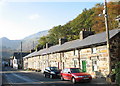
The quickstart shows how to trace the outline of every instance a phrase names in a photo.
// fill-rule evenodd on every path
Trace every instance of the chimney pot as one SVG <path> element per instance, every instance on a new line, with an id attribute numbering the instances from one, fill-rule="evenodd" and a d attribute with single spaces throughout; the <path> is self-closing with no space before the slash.
<path id="1" fill-rule="evenodd" d="M 48 43 L 46 43 L 46 50 L 48 47 Z"/>
<path id="2" fill-rule="evenodd" d="M 30 52 L 31 53 L 35 51 L 34 49 L 31 49 Z"/>
<path id="3" fill-rule="evenodd" d="M 59 45 L 61 45 L 66 42 L 67 42 L 67 39 L 65 38 L 60 38 L 59 41 Z"/>
<path id="4" fill-rule="evenodd" d="M 42 49 L 42 47 L 38 47 L 37 46 L 36 51 L 40 51 L 38 50 Z"/>
<path id="5" fill-rule="evenodd" d="M 91 35 L 94 35 L 95 32 L 91 31 L 80 31 L 80 40 L 82 40 L 87 37 Z M 90 28 L 89 30 L 91 30 Z"/>

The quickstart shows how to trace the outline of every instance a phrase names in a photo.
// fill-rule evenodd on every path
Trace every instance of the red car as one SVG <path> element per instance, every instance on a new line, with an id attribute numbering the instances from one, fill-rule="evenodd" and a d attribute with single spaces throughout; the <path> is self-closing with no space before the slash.
<path id="1" fill-rule="evenodd" d="M 84 82 L 85 81 L 90 82 L 92 80 L 92 76 L 90 74 L 82 72 L 83 71 L 79 68 L 65 68 L 65 69 L 61 71 L 61 80 L 71 80 L 73 84 L 74 83 L 79 82 Z"/>

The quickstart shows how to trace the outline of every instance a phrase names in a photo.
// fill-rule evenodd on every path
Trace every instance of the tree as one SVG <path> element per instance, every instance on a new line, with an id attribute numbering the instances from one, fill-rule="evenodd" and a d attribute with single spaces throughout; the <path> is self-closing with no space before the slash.
<path id="1" fill-rule="evenodd" d="M 49 30 L 49 34 L 46 36 L 41 37 L 39 41 L 39 46 L 45 46 L 46 43 L 54 44 L 52 45 L 58 44 L 59 37 L 60 38 L 67 38 L 68 41 L 74 40 L 79 38 L 79 35 L 80 31 L 86 29 L 84 30 L 89 30 L 89 28 L 92 28 L 92 31 L 95 31 L 95 33 L 99 33 L 105 31 L 105 21 L 104 16 L 100 16 L 98 15 L 103 14 L 103 11 L 104 7 L 103 3 L 100 3 L 96 4 L 93 8 L 89 9 L 87 9 L 85 8 L 81 14 L 80 14 L 74 19 L 70 21 L 64 25 L 62 26 L 60 25 L 56 26 Z M 117 26 L 118 25 L 116 21 L 115 22 L 115 18 L 120 14 L 120 6 L 119 4 L 120 2 L 109 2 L 108 5 L 109 24 L 109 28 L 111 29 L 115 29 Z"/>
<path id="2" fill-rule="evenodd" d="M 37 47 L 45 47 L 46 43 L 48 43 L 47 36 L 42 36 L 44 37 L 40 37 L 39 41 L 38 39 L 39 45 L 38 43 Z"/>

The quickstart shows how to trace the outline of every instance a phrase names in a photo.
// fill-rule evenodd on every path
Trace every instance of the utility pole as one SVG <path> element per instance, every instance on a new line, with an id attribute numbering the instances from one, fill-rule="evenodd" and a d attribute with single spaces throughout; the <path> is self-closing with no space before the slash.
<path id="1" fill-rule="evenodd" d="M 110 46 L 109 37 L 110 39 L 109 30 L 108 19 L 107 6 L 107 2 L 108 1 L 104 0 L 104 12 L 105 22 L 106 32 L 106 36 L 107 46 L 108 54 L 108 58 L 109 70 L 109 74 L 111 71 L 111 63 L 110 50 Z"/>
<path id="2" fill-rule="evenodd" d="M 34 49 L 34 40 L 33 42 L 33 51 Z"/>
<path id="3" fill-rule="evenodd" d="M 24 68 L 22 67 L 23 65 L 22 53 L 22 40 L 21 43 L 21 51 L 20 55 L 21 59 L 20 57 L 21 61 L 21 68 Z"/>

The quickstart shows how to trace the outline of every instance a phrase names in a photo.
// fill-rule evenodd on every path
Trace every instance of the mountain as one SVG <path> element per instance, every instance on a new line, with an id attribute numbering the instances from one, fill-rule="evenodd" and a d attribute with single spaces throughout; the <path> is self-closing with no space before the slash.
<path id="1" fill-rule="evenodd" d="M 35 47 L 38 43 L 39 38 L 48 34 L 48 30 L 44 30 L 46 31 L 42 31 L 29 36 L 24 38 L 22 41 L 23 52 L 24 51 L 30 51 L 28 50 L 33 49 L 33 46 L 35 49 Z M 17 48 L 20 49 L 20 46 Z"/>
<path id="2" fill-rule="evenodd" d="M 47 34 L 48 34 L 48 30 L 43 30 L 45 31 L 41 31 L 37 33 L 36 33 L 24 38 L 23 40 L 31 39 L 35 38 L 39 39 L 38 38 Z"/>
<path id="3" fill-rule="evenodd" d="M 4 58 L 8 58 L 14 53 L 12 52 L 19 51 L 20 51 L 21 47 L 21 41 L 22 43 L 22 50 L 25 51 L 30 51 L 30 49 L 33 49 L 33 45 L 34 43 L 34 48 L 38 43 L 38 39 L 42 36 L 44 36 L 48 34 L 48 30 L 44 30 L 46 31 L 43 31 L 36 33 L 24 38 L 25 39 L 19 40 L 11 40 L 5 37 L 0 38 L 0 43 L 1 41 L 0 45 L 0 49 L 1 47 L 0 53 L 2 53 L 2 57 Z"/>
<path id="4" fill-rule="evenodd" d="M 5 48 L 17 49 L 17 48 L 19 45 L 21 41 L 22 40 L 9 40 L 8 38 L 4 37 L 0 39 L 2 42 L 2 48 L 7 47 Z"/>

